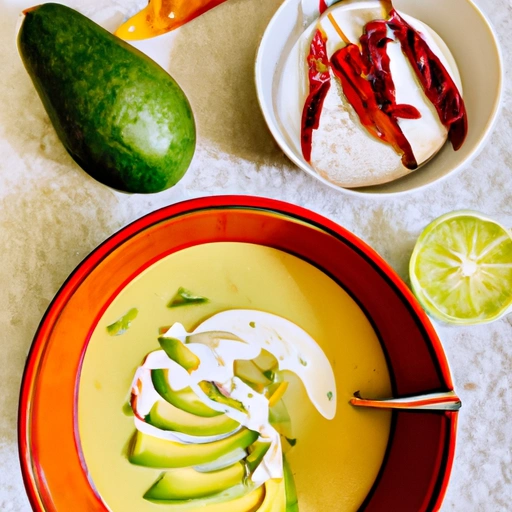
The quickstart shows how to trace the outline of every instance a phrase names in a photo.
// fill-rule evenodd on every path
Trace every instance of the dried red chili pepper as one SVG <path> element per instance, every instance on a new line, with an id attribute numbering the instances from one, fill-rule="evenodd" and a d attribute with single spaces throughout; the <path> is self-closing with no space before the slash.
<path id="1" fill-rule="evenodd" d="M 396 103 L 396 88 L 391 74 L 390 63 L 390 59 L 387 53 L 387 44 L 393 41 L 387 35 L 387 22 L 382 20 L 369 22 L 365 27 L 365 32 L 360 39 L 362 56 L 367 62 L 368 71 L 367 76 L 368 81 L 370 82 L 375 93 L 377 102 L 380 108 L 389 115 L 395 118 L 419 119 L 421 116 L 420 112 L 412 105 Z"/>
<path id="2" fill-rule="evenodd" d="M 455 151 L 460 149 L 467 135 L 468 128 L 467 115 L 464 102 L 457 87 L 439 58 L 434 54 L 420 34 L 414 29 L 393 9 L 390 14 L 388 25 L 393 31 L 419 80 L 427 97 L 435 107 L 442 123 L 448 130 L 448 137 Z"/>
<path id="3" fill-rule="evenodd" d="M 388 27 L 392 30 L 416 73 L 428 99 L 433 103 L 443 124 L 448 130 L 448 136 L 455 150 L 460 148 L 467 135 L 467 116 L 463 100 L 456 86 L 438 57 L 434 54 L 420 34 L 403 20 L 388 1 L 389 19 L 372 21 L 367 24 L 360 39 L 361 49 L 346 39 L 340 29 L 336 27 L 347 45 L 332 56 L 330 63 L 334 73 L 341 82 L 345 96 L 358 115 L 361 122 L 371 135 L 388 143 L 401 155 L 403 165 L 410 169 L 418 168 L 411 146 L 397 122 L 398 118 L 419 119 L 422 115 L 413 105 L 396 104 L 396 91 L 390 68 L 390 61 L 387 51 L 387 44 L 392 40 L 387 36 Z M 310 93 L 303 110 L 301 138 L 302 149 L 305 159 L 310 162 L 313 130 L 318 128 L 323 103 L 330 86 L 329 63 L 326 52 L 326 37 L 318 30 L 313 39 L 308 57 Z M 325 10 L 327 4 L 320 0 L 320 10 Z"/>
<path id="4" fill-rule="evenodd" d="M 328 7 L 325 0 L 319 0 L 319 13 L 322 14 L 326 11 Z"/>
<path id="5" fill-rule="evenodd" d="M 336 77 L 340 80 L 345 96 L 356 112 L 362 124 L 368 131 L 372 135 L 391 145 L 397 153 L 402 155 L 402 162 L 405 167 L 412 170 L 417 168 L 417 163 L 410 144 L 400 128 L 395 118 L 382 110 L 379 105 L 376 94 L 370 81 L 361 76 L 363 71 L 368 68 L 357 45 L 351 43 L 335 52 L 331 58 L 331 66 Z"/>
<path id="6" fill-rule="evenodd" d="M 310 51 L 307 57 L 309 86 L 309 94 L 305 102 L 302 115 L 301 132 L 301 145 L 304 158 L 308 163 L 311 159 L 312 139 L 312 132 L 319 127 L 320 118 L 323 105 L 326 95 L 330 88 L 330 80 L 329 63 L 326 46 L 326 38 L 320 29 L 316 31 L 310 46 Z"/>

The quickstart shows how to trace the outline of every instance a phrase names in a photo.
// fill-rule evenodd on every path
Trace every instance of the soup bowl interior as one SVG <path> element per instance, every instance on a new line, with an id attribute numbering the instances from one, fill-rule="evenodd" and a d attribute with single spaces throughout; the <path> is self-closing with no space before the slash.
<path id="1" fill-rule="evenodd" d="M 405 177 L 382 185 L 352 189 L 343 189 L 320 177 L 288 141 L 277 114 L 275 90 L 283 58 L 292 48 L 304 29 L 300 8 L 301 0 L 286 0 L 269 24 L 260 44 L 256 62 L 256 84 L 260 105 L 270 131 L 284 152 L 297 166 L 330 186 L 355 194 L 392 194 L 409 192 L 433 184 L 460 169 L 478 154 L 490 134 L 501 104 L 503 86 L 502 58 L 498 42 L 490 24 L 485 16 L 471 0 L 433 0 L 427 3 L 420 0 L 397 0 L 393 3 L 397 9 L 424 22 L 440 35 L 451 51 L 458 66 L 463 86 L 463 94 L 468 116 L 469 129 L 467 138 L 463 146 L 455 153 L 449 143 L 428 163 Z"/>
<path id="2" fill-rule="evenodd" d="M 273 248 L 311 264 L 342 288 L 357 304 L 373 327 L 386 361 L 392 396 L 400 397 L 453 390 L 449 371 L 441 346 L 430 323 L 404 284 L 378 255 L 352 234 L 324 218 L 301 208 L 271 200 L 242 197 L 219 197 L 195 200 L 171 206 L 150 214 L 120 231 L 97 249 L 77 268 L 59 292 L 43 320 L 34 341 L 24 376 L 20 407 L 19 430 L 20 453 L 27 490 L 34 510 L 107 510 L 95 487 L 83 456 L 78 425 L 77 400 L 81 369 L 93 331 L 109 306 L 126 286 L 157 262 L 170 255 L 209 243 L 235 242 Z M 395 411 L 391 416 L 389 435 L 382 463 L 374 482 L 360 507 L 369 511 L 396 510 L 434 510 L 440 505 L 448 481 L 455 443 L 456 412 Z M 329 483 L 332 475 L 324 475 L 327 486 L 298 488 L 298 496 L 309 504 L 304 510 L 338 510 L 343 498 Z M 344 433 L 342 424 L 338 431 L 322 437 L 315 419 L 311 428 L 320 439 L 319 451 L 328 454 L 330 449 Z M 331 359 L 342 354 L 343 332 L 324 347 Z M 332 473 L 338 465 L 350 465 L 350 460 L 326 464 Z M 349 398 L 340 393 L 338 407 L 344 407 Z M 306 471 L 307 458 L 303 458 L 296 471 Z M 371 411 L 360 411 L 362 415 L 375 414 Z M 354 439 L 354 443 L 364 443 L 364 439 Z"/>

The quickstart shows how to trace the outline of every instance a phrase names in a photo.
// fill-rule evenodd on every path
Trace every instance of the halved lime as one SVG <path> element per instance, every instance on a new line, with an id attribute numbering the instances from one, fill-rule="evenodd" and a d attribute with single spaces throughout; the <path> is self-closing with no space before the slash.
<path id="1" fill-rule="evenodd" d="M 416 244 L 411 257 L 409 270 L 413 291 L 427 313 L 443 322 L 461 324 L 475 324 L 493 321 L 505 314 L 512 306 L 512 235 L 508 230 L 493 220 L 477 212 L 465 210 L 448 213 L 435 220 L 423 231 Z"/>

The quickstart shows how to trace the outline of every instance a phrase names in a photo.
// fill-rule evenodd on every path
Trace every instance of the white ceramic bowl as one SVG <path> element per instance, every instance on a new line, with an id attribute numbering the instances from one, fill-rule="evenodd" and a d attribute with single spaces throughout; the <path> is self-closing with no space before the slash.
<path id="1" fill-rule="evenodd" d="M 471 0 L 395 0 L 394 4 L 397 9 L 422 21 L 435 30 L 448 45 L 458 65 L 463 84 L 464 98 L 468 115 L 469 130 L 467 138 L 461 149 L 456 153 L 448 143 L 429 163 L 405 177 L 383 185 L 353 189 L 341 188 L 322 178 L 287 141 L 276 117 L 275 100 L 276 83 L 279 78 L 279 68 L 283 63 L 283 58 L 289 52 L 304 30 L 301 14 L 301 0 L 285 0 L 270 22 L 261 41 L 256 60 L 256 85 L 259 102 L 270 131 L 286 155 L 299 167 L 323 182 L 339 190 L 358 195 L 391 194 L 405 193 L 425 187 L 443 179 L 459 170 L 479 153 L 491 131 L 497 116 L 501 102 L 503 87 L 503 66 L 499 44 L 487 18 Z"/>

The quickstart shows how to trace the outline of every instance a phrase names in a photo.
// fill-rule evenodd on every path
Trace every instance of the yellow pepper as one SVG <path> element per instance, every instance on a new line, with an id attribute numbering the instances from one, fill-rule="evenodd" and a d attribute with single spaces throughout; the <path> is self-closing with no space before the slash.
<path id="1" fill-rule="evenodd" d="M 184 24 L 221 3 L 226 0 L 149 0 L 148 5 L 141 11 L 128 20 L 116 30 L 115 35 L 126 40 L 137 40 L 151 38 L 168 32 Z"/>

